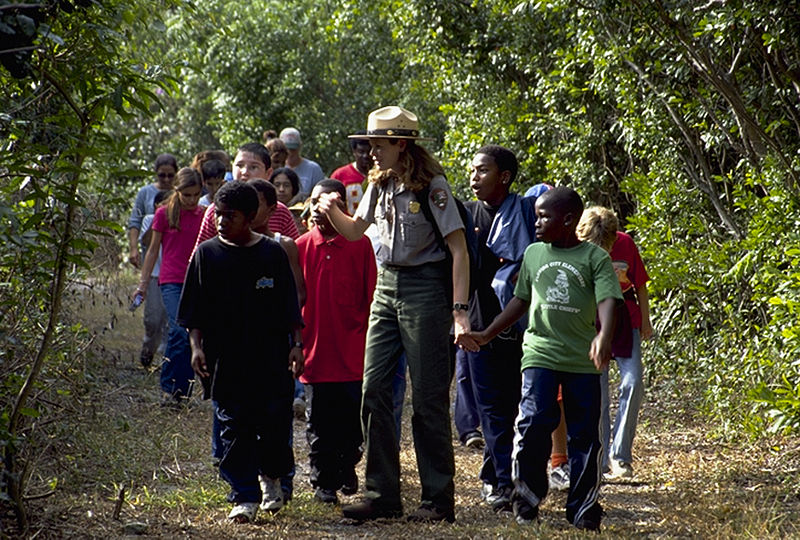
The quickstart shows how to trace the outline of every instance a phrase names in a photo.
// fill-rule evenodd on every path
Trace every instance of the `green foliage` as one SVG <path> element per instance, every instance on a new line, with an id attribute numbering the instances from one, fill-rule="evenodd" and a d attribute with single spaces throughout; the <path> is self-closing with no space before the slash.
<path id="1" fill-rule="evenodd" d="M 116 267 L 116 240 L 108 241 L 120 232 L 117 213 L 121 199 L 112 179 L 127 174 L 128 165 L 118 170 L 118 154 L 127 139 L 104 130 L 108 117 L 130 118 L 160 104 L 154 89 L 173 90 L 167 66 L 160 64 L 152 33 L 160 28 L 154 14 L 178 3 L 157 1 L 131 2 L 123 0 L 100 3 L 14 4 L 1 2 L 2 33 L 25 33 L 29 44 L 22 55 L 12 52 L 0 55 L 8 71 L 0 70 L 0 177 L 0 239 L 4 245 L 0 255 L 0 377 L 4 380 L 0 440 L 3 450 L 2 490 L 14 503 L 20 525 L 25 527 L 24 490 L 40 444 L 48 438 L 37 426 L 48 426 L 54 413 L 69 399 L 75 379 L 74 363 L 92 339 L 80 325 L 68 323 L 61 305 L 65 299 L 75 299 L 77 279 L 99 283 L 101 267 Z M 113 257 L 97 258 L 97 251 L 110 244 Z M 25 19 L 26 13 L 36 12 L 35 24 Z"/>

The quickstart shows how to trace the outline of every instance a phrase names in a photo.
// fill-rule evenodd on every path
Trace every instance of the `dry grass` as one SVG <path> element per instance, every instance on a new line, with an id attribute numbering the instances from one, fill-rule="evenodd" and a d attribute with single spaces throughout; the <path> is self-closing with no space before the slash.
<path id="1" fill-rule="evenodd" d="M 275 516 L 260 514 L 253 525 L 227 524 L 226 487 L 210 464 L 210 405 L 195 398 L 190 407 L 179 412 L 159 407 L 158 374 L 145 371 L 137 364 L 142 315 L 125 311 L 119 283 L 96 292 L 82 307 L 87 325 L 100 333 L 93 356 L 85 359 L 86 393 L 75 397 L 75 414 L 64 419 L 52 446 L 38 457 L 29 490 L 33 495 L 57 483 L 56 496 L 29 502 L 33 526 L 28 536 L 43 538 L 74 537 L 103 538 L 123 536 L 123 525 L 133 521 L 145 523 L 147 537 L 243 538 L 528 538 L 575 538 L 588 536 L 572 528 L 563 518 L 564 493 L 550 494 L 542 507 L 540 525 L 520 528 L 506 515 L 496 515 L 480 504 L 478 474 L 481 456 L 456 445 L 456 524 L 412 525 L 397 519 L 357 525 L 341 518 L 338 509 L 314 502 L 308 480 L 306 443 L 301 422 L 295 422 L 295 448 L 298 465 L 294 501 Z M 636 443 L 635 481 L 606 484 L 601 493 L 606 513 L 602 537 L 698 538 L 743 538 L 800 537 L 800 439 L 728 443 L 708 439 L 706 425 L 682 411 L 684 400 L 652 391 L 646 403 Z M 406 414 L 402 447 L 403 491 L 406 510 L 415 508 L 419 492 L 409 421 Z M 111 518 L 121 485 L 126 489 L 119 521 Z M 0 535 L 15 533 L 7 512 Z"/>

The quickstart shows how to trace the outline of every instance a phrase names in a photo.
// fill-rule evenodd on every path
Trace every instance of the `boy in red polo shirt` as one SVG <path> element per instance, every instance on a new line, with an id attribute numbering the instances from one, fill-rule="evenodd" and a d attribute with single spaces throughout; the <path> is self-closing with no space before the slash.
<path id="1" fill-rule="evenodd" d="M 327 216 L 316 211 L 319 198 L 322 193 L 338 193 L 341 201 L 345 200 L 345 186 L 339 181 L 325 178 L 315 186 L 311 196 L 313 228 L 296 240 L 300 264 L 307 286 L 307 297 L 302 312 L 306 325 L 303 331 L 303 351 L 306 356 L 305 371 L 300 380 L 306 384 L 306 396 L 309 409 L 307 435 L 310 447 L 311 482 L 317 499 L 326 503 L 336 503 L 339 488 L 344 494 L 355 494 L 358 486 L 355 467 L 361 457 L 362 434 L 360 412 L 365 343 L 370 306 L 377 278 L 375 257 L 368 237 L 352 242 L 339 235 L 329 222 Z"/>

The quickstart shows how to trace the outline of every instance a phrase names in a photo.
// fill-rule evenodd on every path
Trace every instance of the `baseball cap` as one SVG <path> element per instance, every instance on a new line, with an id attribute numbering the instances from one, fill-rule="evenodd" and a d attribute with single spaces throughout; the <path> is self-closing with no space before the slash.
<path id="1" fill-rule="evenodd" d="M 289 127 L 282 130 L 279 137 L 284 143 L 288 149 L 295 149 L 299 148 L 301 144 L 301 140 L 300 133 L 297 129 L 292 127 Z"/>

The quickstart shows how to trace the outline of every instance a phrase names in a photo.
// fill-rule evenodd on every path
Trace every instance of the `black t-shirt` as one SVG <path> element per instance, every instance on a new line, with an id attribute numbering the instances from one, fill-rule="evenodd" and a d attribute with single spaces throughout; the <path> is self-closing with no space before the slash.
<path id="1" fill-rule="evenodd" d="M 178 324 L 187 328 L 202 330 L 203 347 L 211 377 L 209 394 L 215 400 L 256 398 L 272 391 L 286 392 L 289 384 L 288 356 L 291 330 L 302 323 L 295 284 L 287 256 L 278 243 L 265 237 L 252 246 L 243 247 L 226 244 L 216 237 L 200 244 L 188 268 L 178 314 Z"/>
<path id="2" fill-rule="evenodd" d="M 471 214 L 476 228 L 480 255 L 478 278 L 478 286 L 470 301 L 470 325 L 473 330 L 484 330 L 502 310 L 498 299 L 491 285 L 494 275 L 501 266 L 501 260 L 486 246 L 493 220 L 499 209 L 491 207 L 481 201 L 468 201 L 464 203 L 465 207 Z"/>

